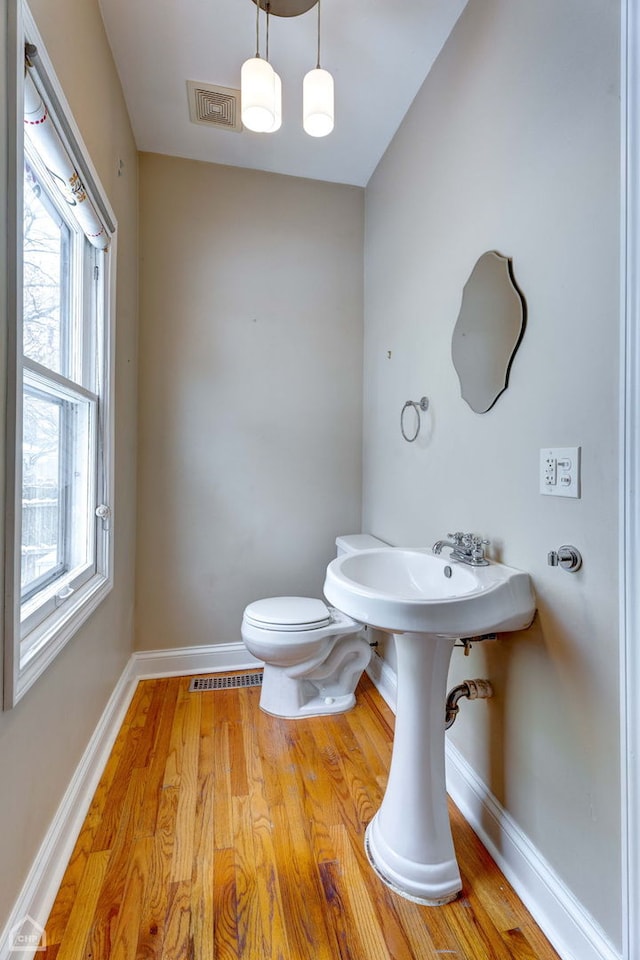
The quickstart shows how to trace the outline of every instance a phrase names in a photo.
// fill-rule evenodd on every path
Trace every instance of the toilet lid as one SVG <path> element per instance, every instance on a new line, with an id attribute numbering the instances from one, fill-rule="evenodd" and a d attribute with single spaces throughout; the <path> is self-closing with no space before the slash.
<path id="1" fill-rule="evenodd" d="M 245 619 L 257 626 L 267 629 L 294 630 L 308 630 L 325 626 L 331 622 L 331 614 L 325 603 L 318 599 L 299 597 L 279 597 L 259 600 L 252 603 L 245 610 Z"/>

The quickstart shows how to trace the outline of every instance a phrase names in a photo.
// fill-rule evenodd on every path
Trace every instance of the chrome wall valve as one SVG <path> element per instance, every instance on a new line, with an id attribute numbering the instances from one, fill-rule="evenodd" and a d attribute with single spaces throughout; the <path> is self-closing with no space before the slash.
<path id="1" fill-rule="evenodd" d="M 578 549 L 571 545 L 562 545 L 557 550 L 553 550 L 548 553 L 547 561 L 550 566 L 559 566 L 568 572 L 572 573 L 578 571 L 582 565 L 582 557 Z"/>

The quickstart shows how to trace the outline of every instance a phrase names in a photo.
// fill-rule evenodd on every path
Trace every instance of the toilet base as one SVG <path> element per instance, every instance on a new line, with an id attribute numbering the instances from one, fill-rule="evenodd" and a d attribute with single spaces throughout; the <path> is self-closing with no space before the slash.
<path id="1" fill-rule="evenodd" d="M 260 709 L 269 715 L 286 719 L 293 719 L 306 718 L 344 713 L 352 709 L 355 705 L 355 695 L 352 694 L 341 697 L 323 699 L 319 697 L 310 701 L 298 708 L 297 712 L 289 714 L 280 711 L 276 712 L 269 709 L 260 702 Z"/>
<path id="2" fill-rule="evenodd" d="M 317 685 L 308 680 L 292 678 L 281 668 L 265 663 L 263 681 L 260 700 L 260 708 L 270 715 L 287 719 L 293 719 L 344 713 L 353 708 L 355 704 L 355 694 L 351 692 L 333 694 L 328 684 L 326 690 L 319 690 Z"/>

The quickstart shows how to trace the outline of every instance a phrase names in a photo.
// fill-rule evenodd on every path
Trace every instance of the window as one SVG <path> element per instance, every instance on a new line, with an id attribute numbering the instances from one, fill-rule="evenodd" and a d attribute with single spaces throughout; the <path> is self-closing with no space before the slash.
<path id="1" fill-rule="evenodd" d="M 7 543 L 8 591 L 14 603 L 7 616 L 5 707 L 14 705 L 111 588 L 111 419 L 110 412 L 112 247 L 115 224 L 26 5 L 23 9 L 26 64 L 18 65 L 16 80 L 24 89 L 24 117 L 16 118 L 16 244 L 11 313 L 16 319 L 8 382 L 15 384 L 9 432 L 16 440 L 9 474 L 8 491 L 15 496 L 15 518 Z"/>

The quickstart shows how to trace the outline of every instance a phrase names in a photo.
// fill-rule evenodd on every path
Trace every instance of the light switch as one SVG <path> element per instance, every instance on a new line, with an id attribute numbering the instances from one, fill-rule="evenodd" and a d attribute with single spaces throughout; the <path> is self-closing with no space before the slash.
<path id="1" fill-rule="evenodd" d="M 581 497 L 580 488 L 580 447 L 572 448 L 544 448 L 540 450 L 540 494 L 550 496 L 577 498 Z"/>

